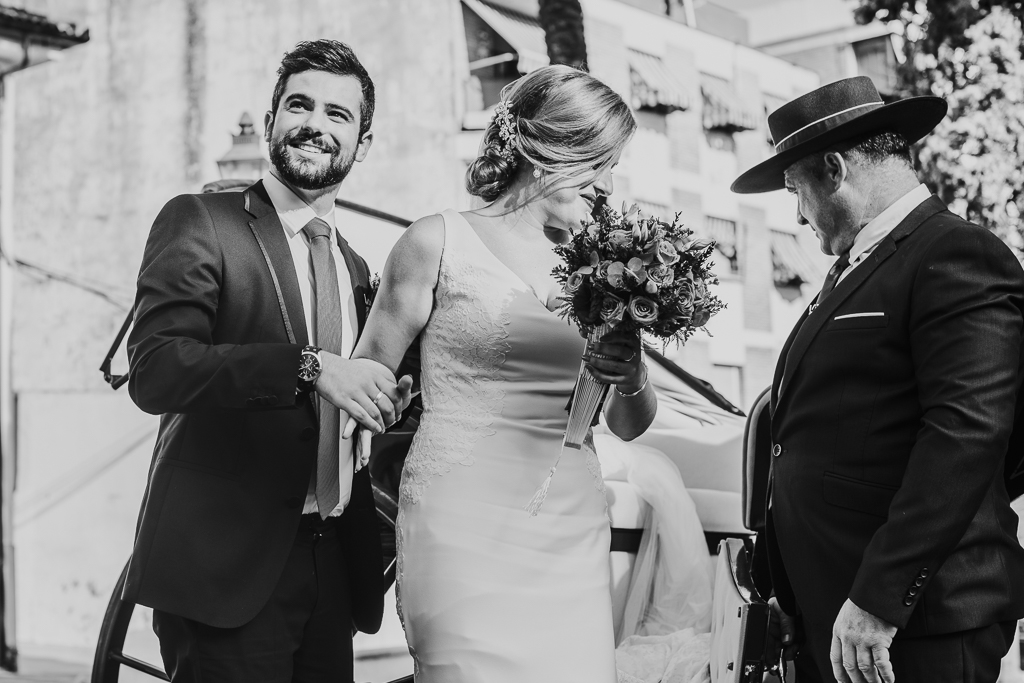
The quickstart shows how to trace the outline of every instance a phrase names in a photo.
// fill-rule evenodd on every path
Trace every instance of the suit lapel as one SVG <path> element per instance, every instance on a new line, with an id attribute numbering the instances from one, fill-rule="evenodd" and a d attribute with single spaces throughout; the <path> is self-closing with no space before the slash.
<path id="1" fill-rule="evenodd" d="M 933 196 L 919 205 L 884 238 L 866 260 L 854 268 L 846 278 L 839 282 L 826 300 L 811 313 L 804 316 L 791 337 L 789 348 L 780 361 L 782 375 L 780 380 L 778 366 L 774 383 L 776 396 L 775 407 L 780 402 L 787 389 L 794 374 L 815 337 L 839 306 L 868 279 L 877 268 L 897 250 L 899 242 L 908 236 L 928 218 L 946 208 L 942 201 Z"/>
<path id="2" fill-rule="evenodd" d="M 366 304 L 369 293 L 369 280 L 368 271 L 363 261 L 351 248 L 347 241 L 336 231 L 337 239 L 346 264 L 355 300 L 355 305 L 357 320 L 357 340 L 363 329 L 366 318 Z"/>
<path id="3" fill-rule="evenodd" d="M 770 414 L 774 415 L 779 395 L 779 391 L 782 381 L 789 353 L 795 339 L 808 317 L 810 310 L 810 306 L 808 306 L 792 329 L 781 351 L 776 367 L 772 385 L 772 392 L 770 398 Z"/>
<path id="4" fill-rule="evenodd" d="M 279 218 L 263 186 L 262 180 L 245 190 L 245 209 L 253 216 L 249 223 L 250 227 L 258 237 L 272 268 L 271 276 L 276 277 L 282 299 L 282 319 L 286 328 L 290 327 L 298 344 L 304 346 L 309 344 L 304 312 L 297 276 L 289 247 Z"/>

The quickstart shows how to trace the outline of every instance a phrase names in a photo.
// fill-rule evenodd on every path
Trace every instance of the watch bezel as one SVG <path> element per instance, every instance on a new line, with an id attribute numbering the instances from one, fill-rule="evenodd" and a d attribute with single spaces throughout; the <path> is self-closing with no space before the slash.
<path id="1" fill-rule="evenodd" d="M 311 388 L 317 381 L 322 371 L 322 358 L 320 354 L 322 348 L 314 346 L 307 346 L 302 349 L 300 356 L 300 364 L 298 372 L 298 377 L 300 381 L 306 384 Z"/>

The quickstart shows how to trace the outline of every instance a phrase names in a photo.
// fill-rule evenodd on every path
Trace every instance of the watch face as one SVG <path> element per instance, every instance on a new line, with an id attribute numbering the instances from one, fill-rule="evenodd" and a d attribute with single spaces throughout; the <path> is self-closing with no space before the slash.
<path id="1" fill-rule="evenodd" d="M 313 353 L 306 353 L 304 352 L 301 357 L 299 375 L 301 379 L 308 381 L 315 379 L 320 374 L 320 364 L 316 357 Z"/>

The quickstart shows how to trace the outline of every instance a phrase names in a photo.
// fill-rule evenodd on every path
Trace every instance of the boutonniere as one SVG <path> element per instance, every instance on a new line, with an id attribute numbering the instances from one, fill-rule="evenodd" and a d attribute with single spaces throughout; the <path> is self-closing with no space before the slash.
<path id="1" fill-rule="evenodd" d="M 367 313 L 371 309 L 380 287 L 380 281 L 381 279 L 379 274 L 374 274 L 370 280 L 369 287 L 365 295 L 365 306 Z"/>

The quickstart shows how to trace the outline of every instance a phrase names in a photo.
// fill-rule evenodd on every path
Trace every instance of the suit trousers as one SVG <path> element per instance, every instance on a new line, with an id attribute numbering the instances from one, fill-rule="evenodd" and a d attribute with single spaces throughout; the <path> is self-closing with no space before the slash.
<path id="1" fill-rule="evenodd" d="M 1015 643 L 1017 621 L 1007 621 L 971 630 L 922 637 L 894 639 L 889 650 L 896 683 L 995 683 L 999 675 L 1001 659 Z M 830 683 L 835 680 L 829 661 L 816 663 L 805 653 L 798 656 L 796 662 L 796 683 Z"/>
<path id="2" fill-rule="evenodd" d="M 159 638 L 162 658 L 172 683 L 333 683 L 353 681 L 352 628 L 347 568 L 335 529 L 335 518 L 324 521 L 316 514 L 303 516 L 294 544 L 281 576 L 267 604 L 251 621 L 238 628 L 217 628 L 154 609 L 154 630 Z"/>

